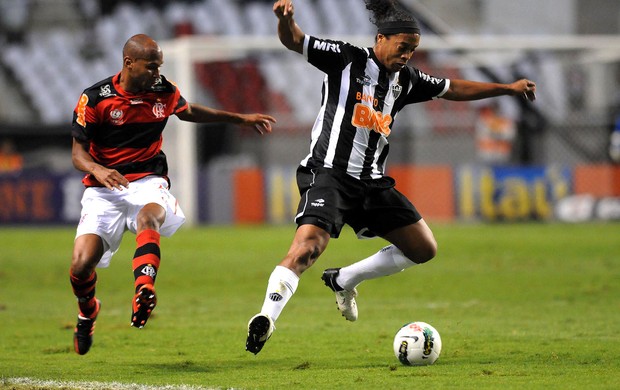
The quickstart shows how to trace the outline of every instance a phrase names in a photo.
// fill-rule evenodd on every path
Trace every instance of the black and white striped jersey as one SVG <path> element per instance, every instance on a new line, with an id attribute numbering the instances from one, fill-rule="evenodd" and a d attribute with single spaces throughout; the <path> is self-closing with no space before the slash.
<path id="1" fill-rule="evenodd" d="M 306 34 L 303 53 L 308 62 L 326 74 L 323 83 L 321 107 L 313 127 L 310 153 L 300 164 L 309 168 L 324 167 L 335 169 L 346 173 L 358 179 L 376 179 L 383 176 L 389 148 L 388 139 L 395 116 L 405 105 L 429 100 L 439 97 L 447 91 L 450 83 L 449 79 L 438 78 L 430 76 L 413 67 L 407 66 L 397 73 L 389 73 L 379 62 L 371 48 L 360 48 L 345 42 L 321 39 Z"/>

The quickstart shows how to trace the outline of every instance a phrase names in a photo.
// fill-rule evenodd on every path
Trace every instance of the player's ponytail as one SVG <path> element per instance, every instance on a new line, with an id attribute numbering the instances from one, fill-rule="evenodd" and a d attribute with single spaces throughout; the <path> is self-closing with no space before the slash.
<path id="1" fill-rule="evenodd" d="M 388 35 L 402 33 L 415 33 L 419 34 L 420 30 L 416 19 L 399 5 L 396 0 L 365 0 L 366 8 L 371 12 L 370 21 L 378 27 L 378 32 L 384 35 Z"/>

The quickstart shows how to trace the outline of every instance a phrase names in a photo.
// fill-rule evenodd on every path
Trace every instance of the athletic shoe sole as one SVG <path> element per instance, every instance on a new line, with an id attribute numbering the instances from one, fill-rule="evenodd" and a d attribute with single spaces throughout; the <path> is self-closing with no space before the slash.
<path id="1" fill-rule="evenodd" d="M 273 322 L 268 315 L 258 314 L 251 318 L 248 324 L 248 334 L 246 342 L 246 351 L 256 354 L 260 352 L 266 342 L 272 335 L 274 328 Z"/>

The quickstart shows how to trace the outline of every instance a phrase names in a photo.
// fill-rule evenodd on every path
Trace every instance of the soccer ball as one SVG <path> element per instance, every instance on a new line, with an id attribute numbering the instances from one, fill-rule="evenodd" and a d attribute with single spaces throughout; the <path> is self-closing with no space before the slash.
<path id="1" fill-rule="evenodd" d="M 442 344 L 440 336 L 436 329 L 427 323 L 418 321 L 406 324 L 395 334 L 393 345 L 395 355 L 403 365 L 412 366 L 431 365 L 437 360 L 441 352 Z"/>

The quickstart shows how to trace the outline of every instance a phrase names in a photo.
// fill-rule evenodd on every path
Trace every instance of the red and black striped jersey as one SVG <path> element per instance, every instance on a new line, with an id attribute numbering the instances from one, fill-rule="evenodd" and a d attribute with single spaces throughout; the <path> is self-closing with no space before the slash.
<path id="1" fill-rule="evenodd" d="M 90 143 L 89 152 L 96 162 L 108 168 L 115 169 L 125 176 L 131 182 L 151 174 L 166 176 L 168 171 L 166 156 L 161 149 L 163 139 L 162 134 L 169 117 L 187 109 L 188 104 L 174 84 L 161 76 L 161 82 L 156 84 L 148 91 L 137 94 L 133 94 L 122 89 L 119 83 L 120 72 L 84 90 L 74 110 L 72 136 L 79 140 Z M 102 186 L 91 174 L 87 174 L 82 181 L 87 186 Z"/>
<path id="2" fill-rule="evenodd" d="M 323 85 L 321 107 L 313 127 L 310 153 L 300 164 L 309 168 L 324 167 L 338 170 L 358 179 L 376 179 L 383 176 L 389 148 L 388 139 L 396 115 L 405 105 L 426 101 L 440 97 L 449 89 L 450 79 L 433 77 L 411 66 L 405 66 L 399 72 L 390 73 L 378 60 L 372 48 L 357 47 L 345 42 L 322 39 L 306 35 L 303 49 L 303 53 L 309 63 L 325 73 Z"/>

